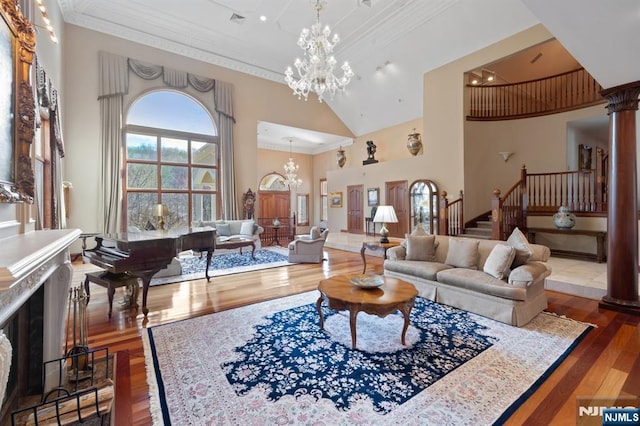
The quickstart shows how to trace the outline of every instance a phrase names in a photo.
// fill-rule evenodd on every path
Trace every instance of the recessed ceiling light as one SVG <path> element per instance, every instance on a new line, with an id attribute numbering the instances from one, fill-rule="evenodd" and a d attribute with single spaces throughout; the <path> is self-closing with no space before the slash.
<path id="1" fill-rule="evenodd" d="M 268 19 L 267 18 L 265 15 L 261 15 L 259 19 L 260 19 L 260 21 L 264 22 Z"/>

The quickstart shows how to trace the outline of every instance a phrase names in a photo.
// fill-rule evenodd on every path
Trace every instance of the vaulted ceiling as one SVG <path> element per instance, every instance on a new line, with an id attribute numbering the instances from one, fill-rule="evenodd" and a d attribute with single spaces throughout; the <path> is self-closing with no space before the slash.
<path id="1" fill-rule="evenodd" d="M 584 67 L 605 87 L 638 80 L 640 76 L 640 55 L 636 54 L 640 28 L 640 3 L 635 0 L 428 0 L 327 0 L 321 14 L 321 22 L 340 35 L 341 40 L 334 53 L 339 63 L 348 60 L 356 75 L 346 90 L 327 103 L 356 136 L 422 117 L 423 96 L 422 82 L 424 73 L 539 23 L 543 23 Z M 302 52 L 296 44 L 302 27 L 309 27 L 315 21 L 314 0 L 58 0 L 65 22 L 70 23 L 274 81 L 283 82 L 284 71 Z"/>

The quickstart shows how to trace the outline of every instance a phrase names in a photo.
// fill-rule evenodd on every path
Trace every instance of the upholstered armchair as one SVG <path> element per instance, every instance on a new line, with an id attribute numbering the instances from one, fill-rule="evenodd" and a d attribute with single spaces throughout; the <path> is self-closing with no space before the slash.
<path id="1" fill-rule="evenodd" d="M 329 231 L 326 229 L 321 232 L 317 225 L 311 228 L 309 235 L 304 235 L 296 236 L 295 240 L 289 243 L 289 250 L 288 261 L 292 263 L 321 263 L 323 260 L 323 249 Z"/>

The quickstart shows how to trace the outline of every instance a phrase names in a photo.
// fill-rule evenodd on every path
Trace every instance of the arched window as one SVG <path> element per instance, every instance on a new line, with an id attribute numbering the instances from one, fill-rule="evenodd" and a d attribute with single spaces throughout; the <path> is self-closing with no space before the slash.
<path id="1" fill-rule="evenodd" d="M 167 216 L 163 217 L 166 228 L 186 227 L 193 222 L 216 220 L 220 213 L 219 152 L 219 140 L 216 127 L 210 115 L 202 105 L 189 96 L 175 91 L 164 90 L 147 93 L 135 101 L 128 110 L 125 131 L 125 164 L 126 170 L 124 182 L 126 221 L 127 228 L 144 229 L 149 222 L 155 226 L 156 219 L 151 211 L 154 204 L 163 204 L 167 206 Z"/>

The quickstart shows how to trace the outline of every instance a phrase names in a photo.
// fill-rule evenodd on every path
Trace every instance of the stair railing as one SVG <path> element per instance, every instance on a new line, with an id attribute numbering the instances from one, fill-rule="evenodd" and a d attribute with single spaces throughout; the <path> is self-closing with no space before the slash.
<path id="1" fill-rule="evenodd" d="M 464 226 L 463 192 L 462 189 L 459 193 L 459 198 L 449 202 L 447 198 L 447 191 L 442 191 L 440 195 L 439 222 L 439 226 L 438 233 L 441 235 L 449 235 L 453 236 L 458 235 L 463 232 Z"/>

